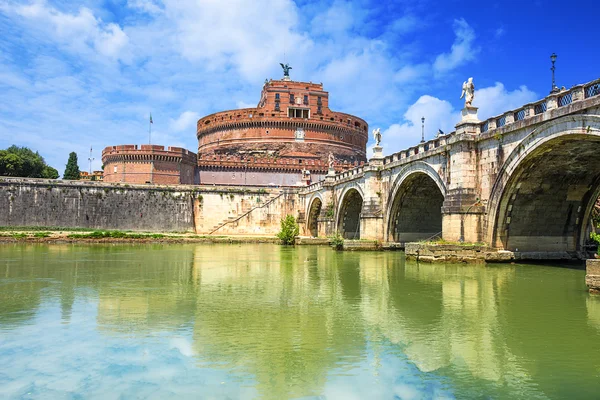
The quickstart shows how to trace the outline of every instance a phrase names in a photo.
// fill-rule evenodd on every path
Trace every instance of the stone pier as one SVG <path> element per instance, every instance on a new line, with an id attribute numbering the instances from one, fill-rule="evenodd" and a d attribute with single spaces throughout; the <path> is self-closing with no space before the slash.
<path id="1" fill-rule="evenodd" d="M 586 262 L 586 285 L 589 287 L 589 293 L 600 294 L 600 259 L 588 259 Z"/>

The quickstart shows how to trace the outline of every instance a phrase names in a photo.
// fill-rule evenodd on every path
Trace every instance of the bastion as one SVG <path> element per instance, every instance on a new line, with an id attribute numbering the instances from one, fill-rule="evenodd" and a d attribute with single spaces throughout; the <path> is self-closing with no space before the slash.
<path id="1" fill-rule="evenodd" d="M 195 153 L 179 147 L 169 147 L 165 150 L 165 146 L 155 145 L 141 145 L 138 149 L 138 145 L 120 145 L 106 147 L 102 153 L 102 160 L 104 167 L 104 181 L 108 183 L 120 182 L 138 184 L 194 184 L 195 171 L 197 158 Z"/>

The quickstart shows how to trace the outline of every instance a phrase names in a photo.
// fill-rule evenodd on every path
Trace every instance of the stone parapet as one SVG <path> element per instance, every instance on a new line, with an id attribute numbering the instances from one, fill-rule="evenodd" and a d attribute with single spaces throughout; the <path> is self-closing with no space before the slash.
<path id="1" fill-rule="evenodd" d="M 588 259 L 586 262 L 586 285 L 589 287 L 589 293 L 600 294 L 600 259 Z"/>

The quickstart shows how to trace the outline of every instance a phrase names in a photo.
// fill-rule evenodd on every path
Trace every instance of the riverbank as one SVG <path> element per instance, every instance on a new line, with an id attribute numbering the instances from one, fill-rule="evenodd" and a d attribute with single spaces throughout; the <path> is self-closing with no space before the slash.
<path id="1" fill-rule="evenodd" d="M 0 231 L 0 243 L 14 243 L 18 242 L 37 243 L 175 243 L 279 243 L 279 239 L 273 236 L 225 235 L 210 236 L 206 235 L 198 235 L 190 232 L 168 233 L 123 231 L 113 230 L 97 230 L 47 227 L 35 228 L 29 228 L 21 227 L 11 228 L 2 227 Z"/>

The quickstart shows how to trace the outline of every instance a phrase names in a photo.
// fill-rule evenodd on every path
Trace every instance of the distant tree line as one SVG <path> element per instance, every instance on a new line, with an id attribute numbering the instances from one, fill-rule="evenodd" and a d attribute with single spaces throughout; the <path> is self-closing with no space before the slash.
<path id="1" fill-rule="evenodd" d="M 26 147 L 19 147 L 14 145 L 4 150 L 0 150 L 0 176 L 25 177 L 55 179 L 59 177 L 58 171 L 54 168 L 46 164 L 45 160 L 38 152 L 34 152 L 30 149 Z"/>

